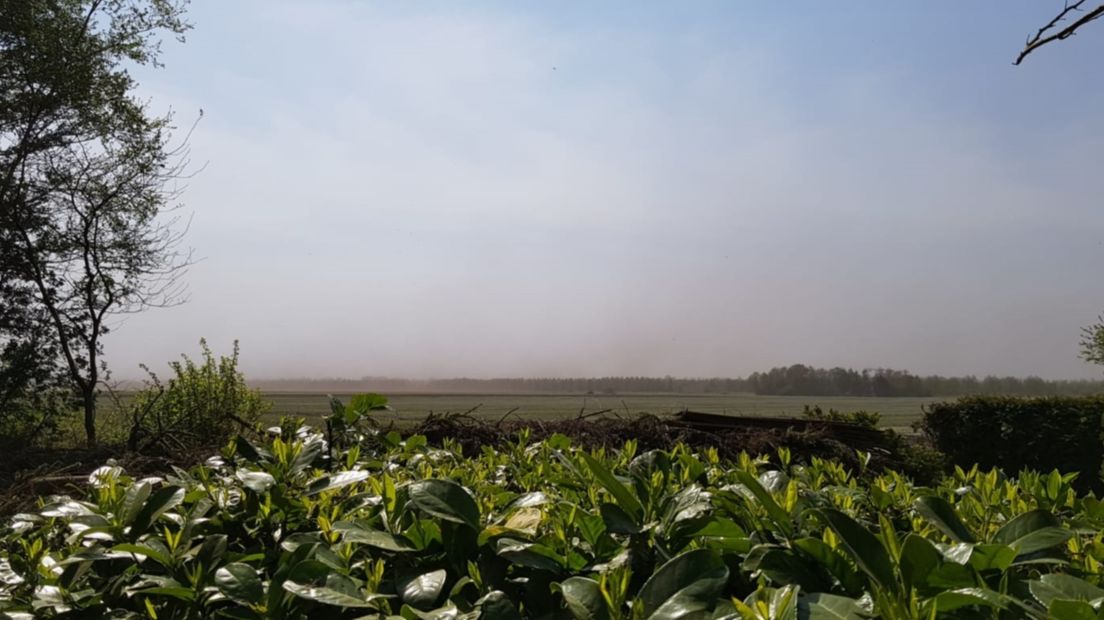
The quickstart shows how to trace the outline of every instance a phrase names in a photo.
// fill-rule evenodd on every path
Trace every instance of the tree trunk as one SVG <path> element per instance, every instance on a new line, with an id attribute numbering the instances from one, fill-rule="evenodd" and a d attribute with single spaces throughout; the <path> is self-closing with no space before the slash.
<path id="1" fill-rule="evenodd" d="M 83 405 L 84 425 L 88 447 L 92 448 L 96 447 L 97 443 L 95 422 L 96 414 L 96 392 L 93 387 L 92 389 L 83 390 Z"/>

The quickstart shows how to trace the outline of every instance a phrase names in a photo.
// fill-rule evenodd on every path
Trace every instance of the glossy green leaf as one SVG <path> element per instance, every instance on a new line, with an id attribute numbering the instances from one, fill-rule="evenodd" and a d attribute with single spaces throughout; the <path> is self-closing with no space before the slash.
<path id="1" fill-rule="evenodd" d="M 606 530 L 612 533 L 628 535 L 638 534 L 642 532 L 641 528 L 632 517 L 625 512 L 621 507 L 613 503 L 602 503 L 599 507 L 599 511 L 606 527 Z"/>
<path id="2" fill-rule="evenodd" d="M 500 538 L 495 543 L 496 553 L 501 557 L 517 565 L 539 570 L 554 572 L 562 572 L 564 560 L 551 549 L 543 545 L 515 540 L 508 538 Z"/>
<path id="3" fill-rule="evenodd" d="M 746 471 L 738 470 L 735 475 L 742 485 L 748 490 L 767 513 L 773 523 L 785 537 L 793 535 L 793 530 L 790 515 L 778 505 L 771 494 L 760 484 L 759 480 Z"/>
<path id="4" fill-rule="evenodd" d="M 166 485 L 151 494 L 139 510 L 131 524 L 131 537 L 133 538 L 144 532 L 163 514 L 181 504 L 185 496 L 185 490 L 181 487 L 173 485 Z"/>
<path id="5" fill-rule="evenodd" d="M 609 612 L 598 582 L 592 579 L 581 577 L 572 577 L 560 583 L 560 588 L 567 610 L 575 620 L 609 620 Z"/>
<path id="6" fill-rule="evenodd" d="M 1087 601 L 1094 604 L 1104 602 L 1104 590 L 1082 579 L 1064 574 L 1053 573 L 1041 576 L 1038 580 L 1029 581 L 1029 589 L 1032 595 L 1043 605 L 1047 607 L 1055 600 Z"/>
<path id="7" fill-rule="evenodd" d="M 416 550 L 411 542 L 402 536 L 374 529 L 361 523 L 346 521 L 339 521 L 333 525 L 333 530 L 339 533 L 346 542 L 363 544 L 380 549 L 396 552 L 406 552 Z"/>
<path id="8" fill-rule="evenodd" d="M 460 485 L 449 480 L 423 480 L 412 483 L 408 486 L 408 492 L 411 503 L 421 510 L 434 517 L 448 521 L 463 524 L 476 531 L 480 530 L 480 516 L 479 509 L 469 493 Z"/>
<path id="9" fill-rule="evenodd" d="M 265 492 L 275 484 L 275 480 L 272 475 L 265 472 L 239 470 L 235 475 L 243 484 L 247 488 L 256 493 L 261 494 Z"/>
<path id="10" fill-rule="evenodd" d="M 930 495 L 917 498 L 913 504 L 918 513 L 946 535 L 956 542 L 965 543 L 976 543 L 977 539 L 962 522 L 950 504 L 945 500 L 939 497 Z"/>
<path id="11" fill-rule="evenodd" d="M 901 555 L 899 563 L 899 569 L 905 584 L 909 587 L 915 589 L 925 585 L 929 576 L 943 561 L 938 549 L 928 540 L 916 534 L 911 533 L 906 536 L 901 548 Z"/>
<path id="12" fill-rule="evenodd" d="M 635 520 L 639 520 L 643 514 L 643 507 L 631 489 L 620 481 L 600 462 L 588 453 L 584 451 L 579 453 L 589 469 L 599 483 L 614 499 L 621 509 Z"/>
<path id="13" fill-rule="evenodd" d="M 640 590 L 639 597 L 645 617 L 654 620 L 670 620 L 690 616 L 711 608 L 721 593 L 728 578 L 729 570 L 719 555 L 708 549 L 697 549 L 680 554 L 664 564 L 648 579 Z"/>
<path id="14" fill-rule="evenodd" d="M 504 592 L 496 590 L 489 593 L 480 599 L 478 603 L 479 611 L 479 620 L 521 620 L 522 617 L 514 604 Z"/>
<path id="15" fill-rule="evenodd" d="M 1052 513 L 1041 510 L 1035 510 L 1020 515 L 1006 523 L 994 536 L 994 542 L 1011 546 L 1017 549 L 1020 555 L 1025 555 L 1062 545 L 1073 536 L 1073 532 L 1063 527 L 1060 521 Z"/>
<path id="16" fill-rule="evenodd" d="M 833 509 L 826 509 L 817 511 L 839 538 L 843 546 L 861 569 L 885 589 L 896 589 L 893 567 L 885 549 L 875 535 L 844 513 Z"/>
<path id="17" fill-rule="evenodd" d="M 242 563 L 231 563 L 218 569 L 215 574 L 215 585 L 221 593 L 236 602 L 247 605 L 259 605 L 264 599 L 264 587 L 254 568 Z"/>
<path id="18" fill-rule="evenodd" d="M 432 608 L 440 598 L 447 579 L 447 572 L 442 569 L 418 575 L 400 586 L 400 597 L 403 602 L 419 609 Z"/>
<path id="19" fill-rule="evenodd" d="M 868 617 L 862 604 L 856 599 L 823 593 L 816 593 L 808 595 L 799 596 L 797 607 L 797 617 L 801 620 L 863 620 Z"/>
<path id="20" fill-rule="evenodd" d="M 364 481 L 369 477 L 368 472 L 359 470 L 355 471 L 346 471 L 331 475 L 322 476 L 310 482 L 305 493 L 310 496 L 337 489 Z"/>
<path id="21" fill-rule="evenodd" d="M 332 575 L 327 580 L 327 584 L 322 586 L 300 583 L 293 581 L 285 581 L 281 586 L 287 591 L 299 597 L 328 605 L 346 608 L 364 608 L 375 607 L 378 601 L 391 597 L 381 594 L 368 594 L 354 590 L 346 585 L 343 580 L 334 579 L 338 575 Z"/>
<path id="22" fill-rule="evenodd" d="M 941 612 L 952 611 L 963 607 L 978 606 L 1000 609 L 1004 609 L 1012 603 L 1012 599 L 1008 596 L 995 591 L 979 588 L 962 588 L 954 590 L 945 591 L 937 594 L 934 600 L 936 609 Z"/>

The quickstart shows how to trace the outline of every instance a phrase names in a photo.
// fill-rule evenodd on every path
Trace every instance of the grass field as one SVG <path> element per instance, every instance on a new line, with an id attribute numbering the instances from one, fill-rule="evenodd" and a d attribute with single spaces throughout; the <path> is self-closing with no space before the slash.
<path id="1" fill-rule="evenodd" d="M 636 394 L 607 396 L 577 395 L 483 395 L 461 394 L 399 394 L 388 396 L 395 413 L 383 413 L 382 418 L 392 417 L 400 421 L 410 421 L 423 418 L 430 412 L 440 413 L 473 411 L 473 416 L 489 420 L 497 420 L 512 410 L 517 417 L 528 419 L 555 419 L 608 409 L 621 415 L 645 412 L 663 416 L 685 409 L 697 411 L 735 415 L 800 416 L 804 405 L 818 405 L 843 411 L 865 410 L 881 412 L 881 426 L 906 430 L 921 416 L 923 405 L 937 399 L 929 398 L 883 398 L 760 396 L 749 394 Z M 294 415 L 312 418 L 324 415 L 330 410 L 326 394 L 298 392 L 267 392 L 263 395 L 274 404 L 271 416 Z M 346 403 L 350 394 L 337 394 Z"/>

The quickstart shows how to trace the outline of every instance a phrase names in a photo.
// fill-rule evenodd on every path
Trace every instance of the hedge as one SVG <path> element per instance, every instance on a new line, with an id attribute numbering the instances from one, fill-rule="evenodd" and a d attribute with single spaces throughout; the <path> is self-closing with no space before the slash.
<path id="1" fill-rule="evenodd" d="M 1101 490 L 1101 468 L 1104 461 L 1104 442 L 1101 435 L 1104 412 L 1104 396 L 1078 397 L 1036 397 L 1030 398 L 979 396 L 969 396 L 950 402 L 934 403 L 926 407 L 920 428 L 933 442 L 936 448 L 946 454 L 954 464 L 969 468 L 975 464 L 983 468 L 998 467 L 1011 474 L 1027 469 L 1045 472 L 1055 470 L 1080 472 L 1079 487 Z"/>

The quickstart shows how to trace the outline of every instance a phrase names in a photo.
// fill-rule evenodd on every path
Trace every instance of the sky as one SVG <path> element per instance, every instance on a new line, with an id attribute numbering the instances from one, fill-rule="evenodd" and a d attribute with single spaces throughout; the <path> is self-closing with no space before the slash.
<path id="1" fill-rule="evenodd" d="M 189 303 L 125 318 L 104 345 L 116 378 L 140 377 L 140 362 L 157 370 L 181 354 L 197 355 L 201 336 L 220 354 L 239 339 L 246 377 L 738 376 L 780 365 L 891 367 L 922 373 L 1089 378 L 1102 372 L 1078 359 L 1079 331 L 1104 311 L 1104 215 L 1096 185 L 1104 142 L 1104 80 L 1100 79 L 1104 25 L 1091 24 L 1075 38 L 1040 49 L 1017 68 L 1011 64 L 1027 36 L 1061 9 L 1061 3 L 1031 0 L 901 3 L 747 2 L 633 3 L 258 1 L 197 2 L 188 11 L 194 27 L 184 44 L 164 42 L 163 68 L 135 71 L 152 112 L 174 111 L 180 136 L 203 113 L 189 141 L 194 176 L 185 185 L 179 211 L 192 219 L 184 242 L 197 259 L 186 275 Z"/>

